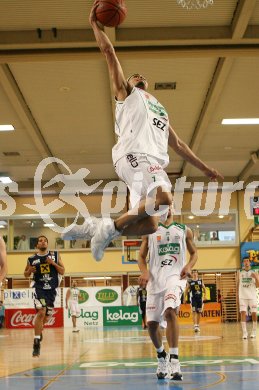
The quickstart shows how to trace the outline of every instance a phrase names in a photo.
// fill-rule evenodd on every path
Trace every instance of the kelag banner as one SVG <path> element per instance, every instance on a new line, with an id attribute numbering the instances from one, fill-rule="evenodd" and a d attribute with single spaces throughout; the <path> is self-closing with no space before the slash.
<path id="1" fill-rule="evenodd" d="M 142 321 L 141 314 L 140 316 L 138 306 L 119 306 L 115 307 L 103 307 L 103 326 L 126 326 L 141 325 Z"/>
<path id="2" fill-rule="evenodd" d="M 91 327 L 98 327 L 103 326 L 103 308 L 99 306 L 100 307 L 96 307 L 80 305 L 80 312 L 78 316 L 76 322 L 78 328 L 82 327 L 86 328 Z M 64 309 L 64 327 L 72 327 L 72 319 L 71 315 L 70 310 Z"/>

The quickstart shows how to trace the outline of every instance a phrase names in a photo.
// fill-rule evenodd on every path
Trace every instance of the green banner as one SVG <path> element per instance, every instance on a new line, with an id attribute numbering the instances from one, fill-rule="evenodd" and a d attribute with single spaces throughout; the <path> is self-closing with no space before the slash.
<path id="1" fill-rule="evenodd" d="M 126 326 L 141 325 L 142 321 L 141 314 L 140 316 L 138 306 L 112 306 L 110 307 L 103 307 L 103 325 L 106 326 Z"/>

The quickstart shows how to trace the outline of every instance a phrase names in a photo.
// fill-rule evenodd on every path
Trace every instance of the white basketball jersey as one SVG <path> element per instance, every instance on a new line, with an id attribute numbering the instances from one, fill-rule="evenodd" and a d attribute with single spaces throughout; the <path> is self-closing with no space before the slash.
<path id="1" fill-rule="evenodd" d="M 114 164 L 121 158 L 129 153 L 143 153 L 155 157 L 159 162 L 163 168 L 167 166 L 169 161 L 168 151 L 169 122 L 168 115 L 163 106 L 150 94 L 140 89 L 135 87 L 127 98 L 123 101 L 117 101 L 115 114 L 116 120 L 115 127 L 115 131 L 118 136 L 118 140 L 112 151 L 112 155 Z"/>
<path id="2" fill-rule="evenodd" d="M 256 288 L 256 284 L 255 280 L 251 275 L 254 271 L 250 269 L 249 271 L 242 270 L 240 271 L 239 280 L 239 298 L 244 299 L 256 299 L 256 293 L 257 295 Z"/>
<path id="3" fill-rule="evenodd" d="M 160 223 L 157 231 L 148 237 L 149 257 L 149 269 L 150 277 L 147 286 L 147 291 L 152 294 L 161 292 L 165 290 L 168 279 L 175 275 L 179 276 L 182 269 L 186 263 L 186 235 L 187 227 L 181 224 L 173 223 L 168 226 L 166 226 Z"/>
<path id="4" fill-rule="evenodd" d="M 79 289 L 77 288 L 71 288 L 70 293 L 70 301 L 73 301 L 78 302 L 79 293 Z"/>

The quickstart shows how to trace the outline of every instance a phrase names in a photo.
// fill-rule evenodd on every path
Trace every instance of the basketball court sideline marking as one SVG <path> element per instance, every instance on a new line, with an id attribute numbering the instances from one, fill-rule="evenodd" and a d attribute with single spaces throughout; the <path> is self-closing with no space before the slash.
<path id="1" fill-rule="evenodd" d="M 100 374 L 76 374 L 71 373 L 67 374 L 63 374 L 62 377 L 100 377 Z M 107 373 L 106 371 L 105 376 L 143 376 L 143 372 L 139 373 Z M 184 371 L 183 373 L 184 375 L 201 374 L 219 374 L 219 372 L 217 371 Z M 0 378 L 3 379 L 28 379 L 29 375 L 25 375 L 23 376 L 7 376 Z M 35 378 L 54 378 L 50 375 L 38 375 L 36 376 L 30 375 L 30 377 Z M 246 370 L 242 370 L 242 373 L 250 372 L 259 373 L 259 369 L 250 369 Z M 224 373 L 235 373 L 240 372 L 240 368 L 239 370 L 224 370 Z M 155 375 L 154 372 L 145 372 L 145 375 Z M 67 370 L 66 368 L 62 371 Z M 54 377 L 56 376 L 55 374 Z"/>
<path id="2" fill-rule="evenodd" d="M 84 342 L 87 343 L 104 343 L 106 342 L 119 343 L 123 342 L 124 344 L 127 343 L 137 343 L 141 342 L 150 343 L 150 339 L 149 336 L 131 336 L 127 337 L 119 337 L 115 339 L 107 337 L 100 338 L 96 339 L 85 339 Z M 217 340 L 222 339 L 222 336 L 208 336 L 194 335 L 192 336 L 181 336 L 179 337 L 179 341 L 200 341 Z M 166 341 L 166 337 L 164 335 L 162 340 Z"/>

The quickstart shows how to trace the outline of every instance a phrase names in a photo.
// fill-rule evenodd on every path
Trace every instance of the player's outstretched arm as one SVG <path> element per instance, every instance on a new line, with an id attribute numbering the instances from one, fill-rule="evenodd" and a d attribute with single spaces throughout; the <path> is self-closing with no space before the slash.
<path id="1" fill-rule="evenodd" d="M 113 46 L 107 35 L 102 31 L 97 22 L 96 16 L 95 12 L 98 6 L 98 1 L 95 1 L 90 13 L 89 20 L 91 25 L 98 45 L 101 51 L 105 56 L 107 63 L 111 79 L 112 79 L 114 92 L 117 99 L 123 101 L 127 97 L 131 90 L 131 88 L 127 81 L 125 77 L 121 66 L 116 54 Z"/>
<path id="2" fill-rule="evenodd" d="M 193 239 L 193 234 L 190 228 L 187 228 L 186 237 L 186 245 L 190 256 L 189 261 L 183 268 L 180 274 L 181 279 L 186 279 L 184 278 L 190 277 L 191 273 L 191 269 L 193 268 L 196 263 L 198 258 L 197 249 Z"/>
<path id="3" fill-rule="evenodd" d="M 168 142 L 170 147 L 179 155 L 194 166 L 196 167 L 203 172 L 206 176 L 210 178 L 210 180 L 224 179 L 224 177 L 215 169 L 208 166 L 194 154 L 187 144 L 179 138 L 171 126 L 169 126 L 169 137 Z"/>

